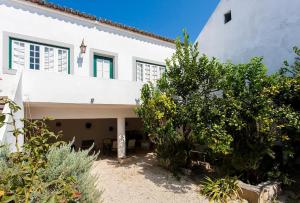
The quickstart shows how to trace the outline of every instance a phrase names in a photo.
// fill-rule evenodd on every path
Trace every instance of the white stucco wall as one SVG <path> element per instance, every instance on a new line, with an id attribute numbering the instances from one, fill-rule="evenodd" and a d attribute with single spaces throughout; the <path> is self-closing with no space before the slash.
<path id="1" fill-rule="evenodd" d="M 111 118 L 136 118 L 134 111 L 140 95 L 141 83 L 135 81 L 135 59 L 142 59 L 148 62 L 164 64 L 166 59 L 171 57 L 174 51 L 175 44 L 136 33 L 67 14 L 43 7 L 21 0 L 0 0 L 0 78 L 0 96 L 7 96 L 14 100 L 16 95 L 17 102 L 21 107 L 24 102 L 25 113 L 22 109 L 17 118 L 24 118 L 40 119 L 46 116 L 50 116 L 57 119 L 88 119 Z M 21 71 L 9 71 L 9 37 L 69 48 L 70 54 L 71 74 L 45 72 L 41 70 L 30 70 L 26 66 L 20 81 L 18 77 Z M 115 79 L 109 80 L 103 80 L 91 77 L 93 68 L 93 53 L 101 55 L 112 57 L 114 61 L 114 69 Z M 1 128 L 0 133 L 0 141 L 14 142 L 10 138 L 4 139 L 6 128 Z M 80 45 L 83 39 L 87 47 L 86 54 L 80 55 Z M 82 61 L 77 59 L 82 55 Z M 93 97 L 94 103 L 90 104 Z"/>
<path id="2" fill-rule="evenodd" d="M 18 143 L 20 150 L 23 145 L 24 139 L 23 135 L 19 135 L 16 138 L 13 134 L 14 127 L 11 123 L 14 117 L 15 122 L 15 126 L 18 130 L 23 128 L 23 123 L 22 119 L 24 118 L 24 109 L 22 95 L 22 72 L 20 72 L 13 76 L 11 75 L 5 80 L 0 80 L 0 96 L 6 96 L 16 103 L 21 109 L 15 113 L 13 117 L 9 116 L 10 110 L 8 104 L 6 104 L 3 110 L 3 113 L 7 115 L 6 116 L 5 123 L 0 129 L 0 144 L 7 143 L 9 143 L 9 148 L 12 152 L 17 150 L 16 145 L 16 139 L 18 139 Z M 2 86 L 5 91 L 1 92 L 1 91 Z"/>
<path id="3" fill-rule="evenodd" d="M 3 61 L 3 52 L 8 52 L 8 47 L 4 47 L 3 36 L 3 32 L 14 33 L 26 36 L 38 38 L 40 40 L 48 40 L 71 45 L 74 50 L 70 60 L 74 63 L 73 71 L 75 75 L 90 76 L 90 58 L 91 50 L 96 50 L 115 53 L 118 58 L 117 64 L 118 72 L 117 79 L 133 81 L 133 64 L 132 57 L 139 57 L 152 60 L 159 62 L 164 62 L 166 58 L 170 57 L 173 52 L 172 44 L 134 33 L 109 26 L 103 25 L 77 17 L 71 17 L 65 14 L 33 5 L 29 3 L 10 0 L 0 0 L 0 30 L 1 36 L 0 41 L 1 45 L 0 54 L 0 61 Z M 83 57 L 82 68 L 77 61 L 80 51 L 80 45 L 83 37 L 87 46 L 87 52 Z M 7 63 L 2 65 L 6 67 Z"/>
<path id="4" fill-rule="evenodd" d="M 196 40 L 199 44 L 200 52 L 206 54 L 211 57 L 216 57 L 224 62 L 230 60 L 235 63 L 246 62 L 253 56 L 264 56 L 265 64 L 269 67 L 269 72 L 273 72 L 279 69 L 285 59 L 293 61 L 294 56 L 292 50 L 292 46 L 300 46 L 300 0 L 221 0 L 216 9 Z M 224 25 L 224 14 L 231 10 L 232 16 L 232 20 Z"/>
<path id="5" fill-rule="evenodd" d="M 24 70 L 23 75 L 23 98 L 24 102 L 41 103 L 52 103 L 75 104 L 104 104 L 127 105 L 137 105 L 140 97 L 140 90 L 142 87 L 142 82 L 134 82 L 126 80 L 105 80 L 93 77 L 87 77 L 75 75 L 71 76 L 59 73 L 51 73 L 43 71 L 28 70 Z M 94 102 L 90 102 L 92 98 Z"/>
<path id="6" fill-rule="evenodd" d="M 91 105 L 81 104 L 83 105 L 75 104 L 62 104 L 54 103 L 56 104 L 46 103 L 41 103 L 37 104 L 29 103 L 25 103 L 25 117 L 31 119 L 41 119 L 46 116 L 57 119 L 86 119 L 109 118 L 136 118 L 137 116 L 134 110 L 135 106 L 129 105 L 130 106 L 124 105 Z"/>

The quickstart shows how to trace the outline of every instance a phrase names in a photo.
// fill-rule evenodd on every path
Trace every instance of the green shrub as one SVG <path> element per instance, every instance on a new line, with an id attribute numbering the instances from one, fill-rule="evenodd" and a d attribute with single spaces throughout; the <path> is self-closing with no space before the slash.
<path id="1" fill-rule="evenodd" d="M 9 105 L 11 111 L 4 116 L 12 116 L 12 121 L 6 124 L 12 125 L 13 130 L 12 132 L 16 139 L 16 152 L 9 152 L 6 146 L 0 148 L 0 202 L 11 202 L 9 203 L 19 202 L 98 202 L 101 194 L 95 187 L 96 182 L 96 178 L 90 175 L 92 164 L 97 155 L 89 156 L 89 150 L 77 152 L 71 150 L 71 145 L 56 141 L 59 136 L 50 131 L 47 126 L 45 120 L 38 120 L 34 121 L 24 120 L 24 128 L 20 129 L 16 128 L 14 114 L 20 109 L 15 103 L 9 100 L 3 101 Z M 18 143 L 18 136 L 25 136 L 25 141 L 22 150 Z M 0 119 L 0 127 L 3 123 L 3 119 Z"/>
<path id="2" fill-rule="evenodd" d="M 193 45 L 189 40 L 188 34 L 184 31 L 184 40 L 182 43 L 179 38 L 176 42 L 176 50 L 172 58 L 166 61 L 167 66 L 163 77 L 158 81 L 156 85 L 150 84 L 145 84 L 142 89 L 141 96 L 141 104 L 137 109 L 137 113 L 144 123 L 144 131 L 149 134 L 151 140 L 155 143 L 156 147 L 157 157 L 165 160 L 171 170 L 176 171 L 182 167 L 189 167 L 191 163 L 191 152 L 194 142 L 201 134 L 199 129 L 203 129 L 205 124 L 203 119 L 210 104 L 210 94 L 215 91 L 218 85 L 219 79 L 222 76 L 221 65 L 216 59 L 209 59 L 205 56 L 200 56 L 197 45 Z M 216 145 L 219 149 L 225 151 L 229 148 L 228 145 L 223 145 L 221 141 Z M 222 136 L 224 142 L 228 143 L 228 136 Z"/>
<path id="3" fill-rule="evenodd" d="M 47 155 L 47 166 L 39 171 L 38 176 L 43 180 L 39 183 L 39 187 L 44 189 L 42 190 L 33 190 L 30 199 L 31 202 L 45 202 L 51 198 L 55 193 L 60 193 L 59 188 L 51 187 L 47 189 L 47 184 L 52 183 L 64 177 L 72 177 L 76 180 L 76 184 L 70 184 L 79 190 L 78 191 L 81 197 L 77 199 L 81 202 L 91 203 L 100 201 L 101 193 L 96 187 L 97 177 L 93 176 L 90 174 L 93 161 L 96 159 L 97 155 L 89 156 L 89 150 L 81 151 L 76 152 L 71 150 L 71 144 L 64 144 L 58 147 L 51 147 Z M 9 166 L 7 161 L 9 156 L 9 151 L 7 146 L 0 148 L 0 178 L 4 178 L 9 176 L 14 173 L 18 175 L 20 168 L 14 167 Z M 11 185 L 7 185 L 4 187 L 9 188 L 13 187 L 14 183 L 8 182 Z"/>
<path id="4" fill-rule="evenodd" d="M 267 180 L 282 179 L 287 180 L 288 166 L 295 162 L 294 155 L 299 145 L 300 119 L 299 109 L 300 87 L 300 49 L 294 48 L 297 55 L 295 63 L 291 65 L 285 63 L 286 67 L 281 74 L 269 75 L 262 58 L 255 57 L 245 64 L 220 63 L 215 58 L 209 59 L 206 55 L 200 56 L 197 45 L 193 45 L 189 40 L 188 35 L 184 32 L 184 41 L 176 40 L 176 50 L 171 59 L 166 61 L 166 70 L 163 76 L 156 84 L 145 84 L 142 89 L 141 98 L 141 104 L 137 109 L 137 113 L 144 123 L 145 131 L 156 145 L 156 150 L 158 157 L 164 160 L 165 164 L 169 164 L 172 171 L 190 165 L 190 152 L 195 144 L 206 144 L 209 161 L 227 175 L 238 176 L 245 182 L 256 184 Z"/>
<path id="5" fill-rule="evenodd" d="M 58 147 L 52 147 L 49 151 L 47 155 L 48 164 L 45 169 L 41 171 L 41 175 L 44 177 L 46 182 L 50 182 L 57 179 L 62 175 L 68 177 L 74 177 L 77 181 L 78 186 L 78 190 L 81 194 L 80 201 L 88 203 L 98 202 L 102 193 L 96 189 L 96 185 L 97 177 L 91 175 L 91 169 L 93 162 L 97 158 L 98 154 L 93 155 L 89 155 L 89 150 L 81 151 L 75 151 L 71 149 L 72 142 L 68 144 L 64 144 Z"/>
<path id="6" fill-rule="evenodd" d="M 170 170 L 177 176 L 180 168 L 185 167 L 187 162 L 188 156 L 187 151 L 185 145 L 187 144 L 183 141 L 179 140 L 173 140 L 168 142 L 164 141 L 162 141 L 167 143 L 157 145 L 156 150 L 157 158 L 159 159 L 159 163 L 164 167 Z"/>
<path id="7" fill-rule="evenodd" d="M 210 202 L 216 201 L 221 203 L 226 202 L 229 200 L 233 200 L 238 199 L 240 198 L 238 192 L 241 190 L 237 184 L 237 179 L 235 176 L 234 178 L 230 177 L 221 178 L 213 180 L 211 178 L 207 177 L 206 176 L 206 180 L 202 182 L 201 187 L 201 194 L 205 195 L 208 199 L 209 197 Z"/>

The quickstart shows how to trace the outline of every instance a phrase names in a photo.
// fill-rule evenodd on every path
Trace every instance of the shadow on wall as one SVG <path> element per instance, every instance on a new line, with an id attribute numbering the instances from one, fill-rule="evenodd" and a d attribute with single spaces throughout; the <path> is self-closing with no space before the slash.
<path id="1" fill-rule="evenodd" d="M 117 119 L 111 118 L 107 118 L 105 119 L 59 119 L 48 121 L 47 123 L 50 129 L 55 133 L 62 132 L 62 136 L 60 139 L 66 142 L 71 142 L 74 138 L 74 148 L 77 149 L 82 148 L 86 148 L 82 145 L 86 145 L 91 146 L 93 142 L 95 151 L 103 150 L 103 143 L 105 139 L 117 140 Z M 129 134 L 137 133 L 141 134 L 143 128 L 140 119 L 136 118 L 126 118 L 126 132 L 128 135 L 128 139 L 130 138 Z M 89 144 L 83 144 L 87 142 Z M 143 137 L 140 138 L 143 139 Z"/>
<path id="2" fill-rule="evenodd" d="M 55 133 L 62 132 L 61 140 L 67 142 L 71 142 L 74 138 L 74 144 L 76 149 L 81 148 L 83 143 L 91 140 L 94 142 L 94 146 L 96 150 L 101 149 L 103 139 L 109 138 L 112 139 L 116 139 L 117 135 L 117 123 L 116 119 L 58 119 L 56 120 L 48 121 L 48 125 L 50 129 L 54 131 Z"/>
<path id="3" fill-rule="evenodd" d="M 124 37 L 141 41 L 162 46 L 166 46 L 170 48 L 174 48 L 174 46 L 170 43 L 165 42 L 152 38 L 147 37 L 139 34 L 124 30 L 120 30 L 120 28 L 114 28 L 107 25 L 102 25 L 98 23 L 93 23 L 90 19 L 91 22 L 86 22 L 90 20 L 84 20 L 83 18 L 82 20 L 73 18 L 66 15 L 54 13 L 56 11 L 52 12 L 51 12 L 33 7 L 10 1 L 5 0 L 7 1 L 2 1 L 1 0 L 0 5 L 8 6 L 12 8 L 17 9 L 39 15 L 58 20 L 63 21 L 67 23 L 71 23 L 76 25 L 85 27 L 90 29 L 95 28 L 99 31 L 101 31 Z"/>

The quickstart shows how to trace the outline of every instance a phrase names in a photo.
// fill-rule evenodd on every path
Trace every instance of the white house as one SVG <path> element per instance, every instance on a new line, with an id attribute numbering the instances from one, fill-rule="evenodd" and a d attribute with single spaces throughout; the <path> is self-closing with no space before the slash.
<path id="1" fill-rule="evenodd" d="M 279 69 L 282 65 L 284 60 L 293 61 L 294 55 L 292 50 L 293 46 L 300 46 L 300 0 L 220 0 L 219 4 L 196 40 L 199 44 L 200 52 L 212 57 L 214 56 L 224 62 L 230 60 L 234 63 L 246 63 L 251 57 L 258 56 L 263 56 L 265 64 L 268 66 L 270 73 Z"/>
<path id="2" fill-rule="evenodd" d="M 8 97 L 18 103 L 24 110 L 16 114 L 17 118 L 42 119 L 45 115 L 56 119 L 48 124 L 55 130 L 64 130 L 64 139 L 69 140 L 75 137 L 75 146 L 80 147 L 93 141 L 97 147 L 101 148 L 105 139 L 118 139 L 118 156 L 122 158 L 125 154 L 125 134 L 138 134 L 142 128 L 141 122 L 133 111 L 139 101 L 141 87 L 144 82 L 157 80 L 165 70 L 165 59 L 170 57 L 174 51 L 174 41 L 154 34 L 102 19 L 38 0 L 0 0 L 0 60 L 1 64 L 0 71 L 0 97 Z M 0 141 L 12 143 L 15 139 L 7 133 L 10 129 L 9 125 L 0 128 Z M 8 112 L 7 105 L 2 111 Z M 23 137 L 19 142 L 23 143 Z"/>
<path id="3" fill-rule="evenodd" d="M 56 119 L 48 123 L 54 131 L 64 130 L 64 140 L 71 140 L 75 137 L 75 147 L 83 147 L 94 141 L 97 148 L 102 148 L 106 140 L 114 140 L 120 158 L 125 156 L 126 146 L 126 141 L 138 135 L 141 139 L 142 125 L 133 110 L 139 103 L 140 90 L 144 82 L 157 80 L 165 70 L 165 59 L 170 58 L 175 50 L 174 41 L 164 37 L 82 13 L 38 0 L 0 0 L 0 97 L 7 97 L 15 101 L 23 110 L 17 113 L 16 118 L 41 119 L 46 116 Z M 230 60 L 235 63 L 245 62 L 254 56 L 264 56 L 266 64 L 272 72 L 280 68 L 284 59 L 293 60 L 292 47 L 296 45 L 300 46 L 300 0 L 221 0 L 215 11 L 198 37 L 200 52 L 219 59 L 224 62 Z M 0 142 L 13 143 L 15 138 L 8 132 L 12 129 L 6 125 L 0 128 Z M 4 106 L 3 112 L 9 111 L 8 107 Z M 23 124 L 18 121 L 18 127 Z M 19 139 L 22 145 L 23 138 Z"/>

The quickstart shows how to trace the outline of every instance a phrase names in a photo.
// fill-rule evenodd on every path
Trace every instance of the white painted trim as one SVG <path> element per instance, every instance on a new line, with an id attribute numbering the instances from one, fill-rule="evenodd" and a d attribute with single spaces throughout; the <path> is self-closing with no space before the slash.
<path id="1" fill-rule="evenodd" d="M 32 36 L 25 35 L 21 34 L 4 31 L 3 34 L 3 48 L 2 46 L 3 54 L 3 73 L 10 72 L 9 69 L 9 51 L 4 51 L 9 49 L 9 39 L 10 37 L 15 38 L 22 40 L 26 40 L 43 44 L 47 44 L 55 46 L 70 48 L 70 73 L 71 75 L 74 74 L 74 45 L 61 42 L 48 39 L 44 39 Z"/>
<path id="2" fill-rule="evenodd" d="M 136 78 L 136 71 L 137 61 L 139 61 L 151 64 L 163 66 L 166 66 L 166 64 L 162 62 L 149 59 L 138 57 L 134 56 L 133 58 L 132 56 L 132 81 L 137 81 Z"/>
<path id="3" fill-rule="evenodd" d="M 90 65 L 89 70 L 89 74 L 92 78 L 93 77 L 94 61 L 94 55 L 97 55 L 105 57 L 112 58 L 113 60 L 113 79 L 118 79 L 118 54 L 114 52 L 111 52 L 97 49 L 91 48 L 90 47 L 89 55 L 90 53 L 89 60 Z"/>

